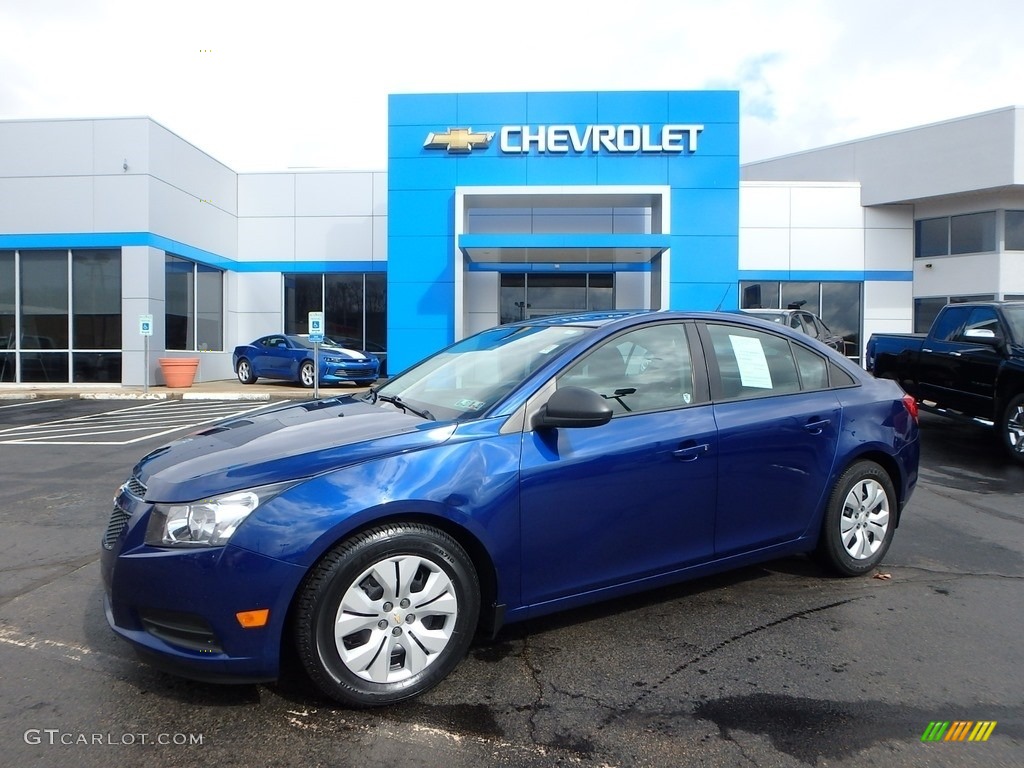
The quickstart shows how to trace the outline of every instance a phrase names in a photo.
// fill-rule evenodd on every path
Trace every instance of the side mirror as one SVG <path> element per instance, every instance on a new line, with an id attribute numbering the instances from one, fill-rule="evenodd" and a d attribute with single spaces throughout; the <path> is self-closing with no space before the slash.
<path id="1" fill-rule="evenodd" d="M 568 386 L 556 390 L 533 419 L 533 428 L 539 428 L 594 427 L 604 425 L 612 418 L 613 410 L 606 400 L 592 390 L 575 386 Z"/>
<path id="2" fill-rule="evenodd" d="M 1001 339 L 996 334 L 993 330 L 985 328 L 973 328 L 965 331 L 963 335 L 964 339 L 977 343 L 993 346 L 997 346 L 1001 343 Z"/>

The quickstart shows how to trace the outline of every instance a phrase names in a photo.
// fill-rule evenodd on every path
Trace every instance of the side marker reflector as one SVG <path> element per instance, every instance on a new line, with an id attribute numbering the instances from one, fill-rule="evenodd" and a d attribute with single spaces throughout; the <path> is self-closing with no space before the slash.
<path id="1" fill-rule="evenodd" d="M 244 628 L 258 628 L 266 625 L 269 618 L 269 609 L 257 609 L 259 610 L 244 611 L 236 613 L 236 617 L 240 625 Z"/>

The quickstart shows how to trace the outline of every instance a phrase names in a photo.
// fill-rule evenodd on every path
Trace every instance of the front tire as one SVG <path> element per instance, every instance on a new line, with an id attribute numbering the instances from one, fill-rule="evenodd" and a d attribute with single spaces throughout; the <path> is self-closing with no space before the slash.
<path id="1" fill-rule="evenodd" d="M 843 576 L 857 576 L 866 574 L 880 563 L 890 546 L 895 529 L 898 500 L 890 477 L 881 466 L 871 461 L 860 461 L 849 467 L 841 476 L 834 487 L 827 505 L 817 552 L 819 559 L 830 569 Z"/>
<path id="2" fill-rule="evenodd" d="M 243 358 L 239 360 L 236 371 L 237 377 L 241 383 L 247 385 L 255 383 L 258 377 L 253 374 L 252 367 L 248 360 Z"/>
<path id="3" fill-rule="evenodd" d="M 476 631 L 480 605 L 480 586 L 471 558 L 452 537 L 432 527 L 414 523 L 394 523 L 369 530 L 338 545 L 313 569 L 300 591 L 295 614 L 294 629 L 298 654 L 310 678 L 324 693 L 343 704 L 355 707 L 383 706 L 416 696 L 438 684 L 463 658 Z"/>
<path id="4" fill-rule="evenodd" d="M 302 386 L 308 388 L 313 388 L 315 381 L 315 372 L 313 362 L 307 360 L 302 363 L 299 370 L 299 381 Z"/>
<path id="5" fill-rule="evenodd" d="M 1020 463 L 1024 463 L 1024 394 L 1019 394 L 1011 399 L 1004 410 L 998 426 L 1000 430 L 1003 444 L 1011 458 Z"/>

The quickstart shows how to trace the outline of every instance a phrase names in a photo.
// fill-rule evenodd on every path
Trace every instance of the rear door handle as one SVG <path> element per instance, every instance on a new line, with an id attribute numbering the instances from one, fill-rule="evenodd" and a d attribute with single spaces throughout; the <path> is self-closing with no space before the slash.
<path id="1" fill-rule="evenodd" d="M 710 444 L 690 444 L 673 451 L 673 456 L 683 461 L 693 461 L 697 459 L 702 455 L 710 451 Z"/>
<path id="2" fill-rule="evenodd" d="M 814 435 L 822 434 L 825 428 L 830 424 L 831 420 L 829 419 L 816 419 L 812 421 L 808 421 L 804 426 L 804 429 Z"/>

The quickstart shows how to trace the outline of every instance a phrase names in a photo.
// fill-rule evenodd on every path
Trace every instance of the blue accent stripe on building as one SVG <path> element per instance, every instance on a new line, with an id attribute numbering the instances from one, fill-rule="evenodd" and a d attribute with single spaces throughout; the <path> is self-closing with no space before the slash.
<path id="1" fill-rule="evenodd" d="M 668 249 L 671 244 L 671 236 L 666 234 L 461 234 L 458 239 L 459 248 L 647 248 Z"/>
<path id="2" fill-rule="evenodd" d="M 384 274 L 387 270 L 387 262 L 381 261 L 306 261 L 302 262 L 284 261 L 261 262 L 234 262 L 230 269 L 238 273 L 280 272 L 285 274 L 296 273 L 308 274 L 317 273 L 378 272 Z"/>
<path id="3" fill-rule="evenodd" d="M 476 272 L 521 273 L 527 272 L 562 273 L 626 272 L 651 272 L 651 266 L 650 262 L 636 263 L 536 263 L 529 264 L 519 263 L 481 263 L 471 262 L 466 265 L 467 271 Z"/>
<path id="4" fill-rule="evenodd" d="M 139 246 L 150 247 L 221 269 L 242 273 L 280 272 L 285 273 L 359 272 L 387 272 L 387 261 L 356 261 L 348 262 L 326 261 L 265 261 L 243 262 L 152 233 L 144 232 L 112 232 L 106 233 L 5 234 L 0 234 L 0 249 L 48 249 L 109 248 Z"/>
<path id="5" fill-rule="evenodd" d="M 913 271 L 892 271 L 884 270 L 862 271 L 827 271 L 823 270 L 807 271 L 767 270 L 741 270 L 738 277 L 742 281 L 791 281 L 856 282 L 874 281 L 879 282 L 913 282 Z"/>

